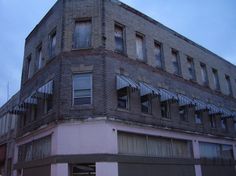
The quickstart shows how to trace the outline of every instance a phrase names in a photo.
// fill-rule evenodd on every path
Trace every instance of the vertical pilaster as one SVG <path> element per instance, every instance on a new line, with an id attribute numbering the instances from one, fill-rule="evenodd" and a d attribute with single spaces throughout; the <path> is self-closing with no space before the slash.
<path id="1" fill-rule="evenodd" d="M 199 142 L 197 140 L 193 140 L 193 151 L 194 159 L 200 159 L 200 153 Z M 195 175 L 198 176 L 202 176 L 201 165 L 195 165 Z"/>

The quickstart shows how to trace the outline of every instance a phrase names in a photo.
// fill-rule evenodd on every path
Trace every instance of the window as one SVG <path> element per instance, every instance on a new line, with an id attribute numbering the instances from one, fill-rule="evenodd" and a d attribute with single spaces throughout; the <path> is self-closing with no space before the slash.
<path id="1" fill-rule="evenodd" d="M 175 139 L 170 138 L 160 137 L 151 136 L 135 134 L 122 132 L 118 132 L 118 149 L 120 154 L 126 154 L 140 156 L 148 156 L 166 158 L 193 158 L 192 145 L 191 141 Z"/>
<path id="2" fill-rule="evenodd" d="M 44 113 L 47 113 L 52 109 L 53 105 L 53 95 L 50 95 L 44 99 Z"/>
<path id="3" fill-rule="evenodd" d="M 234 121 L 234 131 L 236 131 L 236 121 Z"/>
<path id="4" fill-rule="evenodd" d="M 221 125 L 222 129 L 226 130 L 227 128 L 227 121 L 224 117 L 222 120 L 221 118 Z"/>
<path id="5" fill-rule="evenodd" d="M 158 68 L 162 68 L 163 70 L 163 66 L 162 53 L 162 46 L 159 42 L 155 42 L 154 50 L 154 54 L 156 66 Z"/>
<path id="6" fill-rule="evenodd" d="M 95 176 L 96 174 L 96 168 L 95 164 L 76 164 L 78 165 L 73 165 L 71 171 L 72 169 L 72 176 Z"/>
<path id="7" fill-rule="evenodd" d="M 192 58 L 188 57 L 187 60 L 187 64 L 190 80 L 191 80 L 195 81 L 196 79 L 196 75 L 195 70 L 194 63 Z"/>
<path id="8" fill-rule="evenodd" d="M 37 118 L 37 105 L 31 105 L 29 111 L 30 109 L 30 114 L 32 121 L 35 121 Z"/>
<path id="9" fill-rule="evenodd" d="M 92 29 L 91 20 L 87 20 L 85 21 L 80 21 L 76 22 L 75 26 L 74 37 L 74 48 L 89 48 L 91 47 L 91 43 Z"/>
<path id="10" fill-rule="evenodd" d="M 161 114 L 162 118 L 166 118 L 170 119 L 170 111 L 169 102 L 167 101 L 163 101 L 165 102 L 161 102 Z"/>
<path id="11" fill-rule="evenodd" d="M 213 159 L 217 158 L 226 159 L 233 159 L 233 147 L 230 145 L 217 144 L 204 142 L 201 142 L 199 143 L 200 147 L 200 157 L 203 158 L 208 158 Z"/>
<path id="12" fill-rule="evenodd" d="M 230 76 L 226 75 L 225 76 L 225 77 L 227 85 L 227 90 L 230 96 L 231 95 L 233 94 L 232 90 L 231 79 L 230 81 Z"/>
<path id="13" fill-rule="evenodd" d="M 75 105 L 79 105 L 92 104 L 92 75 L 90 74 L 77 74 L 73 76 L 73 104 Z"/>
<path id="14" fill-rule="evenodd" d="M 124 27 L 120 25 L 116 24 L 115 25 L 115 35 L 114 33 L 115 39 L 115 51 L 122 53 L 124 53 L 125 47 L 124 40 L 125 42 L 124 37 Z"/>
<path id="15" fill-rule="evenodd" d="M 150 95 L 144 95 L 146 96 L 141 96 L 141 110 L 143 113 L 150 114 L 152 113 L 152 103 L 151 102 L 152 100 Z"/>
<path id="16" fill-rule="evenodd" d="M 203 111 L 195 111 L 195 123 L 198 124 L 202 124 L 203 122 L 203 116 L 201 115 L 203 115 L 202 112 Z"/>
<path id="17" fill-rule="evenodd" d="M 206 65 L 202 63 L 200 64 L 201 70 L 201 72 L 203 85 L 206 85 L 206 87 L 209 83 L 207 71 Z"/>
<path id="18" fill-rule="evenodd" d="M 27 77 L 28 79 L 32 77 L 33 69 L 33 64 L 32 60 L 31 55 L 26 58 L 27 66 L 26 65 L 27 73 Z"/>
<path id="19" fill-rule="evenodd" d="M 50 58 L 51 57 L 55 56 L 56 52 L 56 42 L 57 44 L 56 35 L 56 31 L 55 31 L 52 33 L 51 34 L 49 38 L 50 42 L 49 51 Z"/>
<path id="20" fill-rule="evenodd" d="M 220 85 L 219 80 L 218 71 L 216 69 L 212 69 L 213 77 L 213 79 L 215 87 L 216 90 L 220 90 Z"/>
<path id="21" fill-rule="evenodd" d="M 144 37 L 140 34 L 136 34 L 136 49 L 137 59 L 141 61 L 144 61 L 145 57 L 144 41 Z"/>
<path id="22" fill-rule="evenodd" d="M 181 74 L 180 67 L 179 55 L 178 51 L 172 49 L 171 55 L 172 55 L 171 59 L 172 63 L 173 71 L 174 74 L 179 75 Z"/>
<path id="23" fill-rule="evenodd" d="M 37 52 L 38 64 L 38 69 L 41 69 L 43 67 L 44 63 L 43 64 L 44 60 L 42 54 L 42 46 L 41 45 L 37 48 Z"/>
<path id="24" fill-rule="evenodd" d="M 183 121 L 188 121 L 188 111 L 187 106 L 180 106 L 179 108 L 179 112 L 180 120 Z"/>
<path id="25" fill-rule="evenodd" d="M 120 89 L 117 91 L 118 104 L 118 108 L 125 109 L 129 109 L 129 88 L 127 87 Z"/>
<path id="26" fill-rule="evenodd" d="M 216 128 L 216 116 L 214 115 L 209 115 L 210 124 L 211 128 Z"/>
<path id="27" fill-rule="evenodd" d="M 18 160 L 22 162 L 35 160 L 42 159 L 43 159 L 50 156 L 51 154 L 51 136 L 47 136 L 25 144 L 19 146 L 18 159 Z"/>

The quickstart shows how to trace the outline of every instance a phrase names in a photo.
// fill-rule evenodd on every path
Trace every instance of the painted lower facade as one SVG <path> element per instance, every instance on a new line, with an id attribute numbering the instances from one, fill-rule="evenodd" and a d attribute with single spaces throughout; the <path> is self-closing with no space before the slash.
<path id="1" fill-rule="evenodd" d="M 15 154 L 15 161 L 18 157 L 18 148 L 22 145 L 49 136 L 51 137 L 51 152 L 50 156 L 39 161 L 34 161 L 18 163 L 15 167 L 14 175 L 21 173 L 25 176 L 29 176 L 33 173 L 35 175 L 44 173 L 45 176 L 72 176 L 84 174 L 85 175 L 108 176 L 118 176 L 153 175 L 167 176 L 172 175 L 181 176 L 187 175 L 194 176 L 214 175 L 218 176 L 234 176 L 236 172 L 235 167 L 235 162 L 224 160 L 217 160 L 213 161 L 201 159 L 199 143 L 203 142 L 229 145 L 233 146 L 233 157 L 236 158 L 236 147 L 235 142 L 226 138 L 221 139 L 209 136 L 203 136 L 198 134 L 186 133 L 165 129 L 159 129 L 138 124 L 132 125 L 114 121 L 108 121 L 105 117 L 94 120 L 89 120 L 81 122 L 69 122 L 57 125 L 47 126 L 35 132 L 18 139 L 16 143 Z M 185 140 L 190 141 L 193 155 L 189 158 L 173 158 L 140 156 L 131 154 L 121 154 L 119 147 L 119 134 L 124 132 L 128 134 L 145 135 L 155 137 L 170 138 L 178 140 Z M 17 168 L 24 168 L 18 171 Z"/>

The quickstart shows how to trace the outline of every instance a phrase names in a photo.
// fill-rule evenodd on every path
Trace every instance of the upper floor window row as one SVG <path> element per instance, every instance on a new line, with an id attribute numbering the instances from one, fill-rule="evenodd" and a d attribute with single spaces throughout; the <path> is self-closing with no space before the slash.
<path id="1" fill-rule="evenodd" d="M 25 79 L 27 79 L 31 78 L 36 71 L 41 69 L 42 68 L 43 68 L 46 63 L 46 60 L 44 54 L 45 54 L 43 48 L 43 44 L 42 42 L 36 47 L 35 54 L 35 59 L 33 59 L 32 54 L 28 55 L 26 59 L 25 60 Z M 57 34 L 55 29 L 49 34 L 48 39 L 49 37 L 48 44 L 48 56 L 49 58 L 53 58 L 56 54 L 57 38 Z"/>

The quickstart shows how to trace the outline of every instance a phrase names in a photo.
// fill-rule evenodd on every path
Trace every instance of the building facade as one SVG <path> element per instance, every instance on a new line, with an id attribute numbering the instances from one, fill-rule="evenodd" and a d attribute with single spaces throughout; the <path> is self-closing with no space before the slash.
<path id="1" fill-rule="evenodd" d="M 49 176 L 75 176 L 80 175 L 113 176 L 152 175 L 169 176 L 234 176 L 236 172 L 236 76 L 236 67 L 220 57 L 138 11 L 116 0 L 59 0 L 33 30 L 26 39 L 19 104 L 11 109 L 18 117 L 13 164 L 14 162 L 13 175 L 18 176 L 44 175 Z"/>

